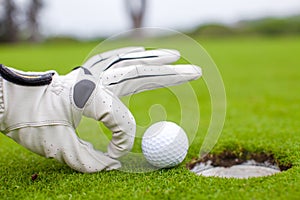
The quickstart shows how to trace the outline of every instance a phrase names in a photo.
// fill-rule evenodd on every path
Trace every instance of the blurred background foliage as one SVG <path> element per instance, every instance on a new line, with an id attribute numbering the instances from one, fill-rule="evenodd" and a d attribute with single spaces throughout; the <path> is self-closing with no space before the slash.
<path id="1" fill-rule="evenodd" d="M 207 24 L 198 26 L 196 29 L 190 32 L 190 36 L 220 37 L 229 36 L 248 36 L 255 35 L 270 36 L 293 35 L 300 35 L 300 15 L 295 15 L 297 16 L 292 16 L 279 18 L 271 17 L 264 18 L 252 20 L 246 20 L 240 21 L 234 24 L 229 25 L 221 24 Z"/>
<path id="2" fill-rule="evenodd" d="M 27 0 L 22 4 L 22 8 L 15 0 L 0 0 L 0 43 L 34 42 L 59 41 L 59 42 L 66 41 L 73 41 L 78 39 L 73 38 L 70 36 L 60 36 L 46 37 L 41 34 L 39 30 L 39 19 L 41 10 L 47 7 L 44 0 Z M 220 37 L 243 36 L 255 36 L 259 35 L 266 36 L 277 36 L 300 35 L 300 15 L 293 15 L 295 16 L 281 17 L 268 17 L 250 20 L 243 20 L 231 24 L 213 23 L 201 24 L 192 30 L 186 30 L 185 32 L 190 36 L 198 38 L 201 37 Z M 126 0 L 124 5 L 128 18 L 130 21 L 132 28 L 141 28 L 144 24 L 144 17 L 148 7 L 149 2 L 145 0 Z M 92 38 L 98 40 L 100 38 Z"/>
<path id="3" fill-rule="evenodd" d="M 11 0 L 0 0 L 0 42 L 6 42 L 13 43 L 21 41 L 25 41 L 36 42 L 41 41 L 42 37 L 39 31 L 39 25 L 38 21 L 39 13 L 43 5 L 43 0 L 33 0 L 27 1 L 25 5 L 21 7 L 18 7 L 15 1 Z"/>

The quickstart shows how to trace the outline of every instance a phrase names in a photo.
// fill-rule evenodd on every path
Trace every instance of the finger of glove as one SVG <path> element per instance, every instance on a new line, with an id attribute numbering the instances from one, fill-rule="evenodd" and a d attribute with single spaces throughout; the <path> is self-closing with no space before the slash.
<path id="1" fill-rule="evenodd" d="M 120 54 L 128 53 L 133 52 L 141 52 L 145 50 L 144 47 L 126 47 L 122 48 L 109 51 L 99 54 L 93 56 L 86 61 L 82 66 L 82 67 L 86 68 L 90 68 L 94 66 L 96 64 L 104 60 L 110 58 L 108 57 L 116 56 Z"/>
<path id="2" fill-rule="evenodd" d="M 107 151 L 108 155 L 113 158 L 118 158 L 128 153 L 131 149 L 133 145 L 134 141 L 136 128 L 136 124 L 134 118 L 131 113 L 125 105 L 114 95 L 110 92 L 105 89 L 101 89 L 99 88 L 94 99 L 84 110 L 83 115 L 97 120 L 102 122 L 106 127 L 112 131 L 112 138 L 108 146 Z"/>
<path id="3" fill-rule="evenodd" d="M 106 59 L 110 57 L 122 54 L 125 54 L 135 52 L 141 52 L 145 51 L 145 48 L 143 47 L 137 46 L 133 46 L 135 47 L 126 47 L 113 50 L 105 52 L 101 54 L 100 54 L 102 58 Z"/>
<path id="4" fill-rule="evenodd" d="M 79 139 L 75 133 L 75 131 L 72 127 L 64 126 L 45 126 L 43 127 L 31 127 L 23 128 L 17 131 L 12 132 L 7 135 L 13 139 L 20 144 L 33 152 L 48 158 L 53 158 L 61 162 L 66 164 L 73 169 L 85 173 L 90 173 L 99 171 L 104 170 L 109 170 L 116 169 L 121 167 L 121 163 L 99 151 L 95 150 L 91 144 L 80 139 Z"/>
<path id="5" fill-rule="evenodd" d="M 180 54 L 177 50 L 165 49 L 161 49 L 157 50 L 151 50 L 140 52 L 133 52 L 121 54 L 117 57 L 112 57 L 112 59 L 108 61 L 106 70 L 109 69 L 118 68 L 131 65 L 159 65 L 172 63 L 176 61 L 180 58 Z"/>
<path id="6" fill-rule="evenodd" d="M 176 85 L 199 78 L 202 74 L 201 68 L 197 66 L 191 65 L 161 65 L 157 66 L 153 65 L 152 66 L 144 65 L 140 65 L 138 66 L 131 66 L 118 69 L 109 70 L 104 72 L 103 77 L 103 85 L 113 93 L 118 96 L 124 96 L 148 90 L 169 86 Z"/>
<path id="7" fill-rule="evenodd" d="M 158 65 L 171 63 L 176 61 L 180 58 L 180 54 L 178 51 L 174 50 L 165 49 L 162 49 L 158 50 L 151 50 L 140 52 L 129 53 L 121 54 L 117 56 L 114 56 L 104 61 L 93 66 L 92 71 L 92 73 L 96 75 L 96 76 L 101 74 L 104 71 L 116 68 L 119 68 L 131 65 L 154 65 L 158 64 Z"/>

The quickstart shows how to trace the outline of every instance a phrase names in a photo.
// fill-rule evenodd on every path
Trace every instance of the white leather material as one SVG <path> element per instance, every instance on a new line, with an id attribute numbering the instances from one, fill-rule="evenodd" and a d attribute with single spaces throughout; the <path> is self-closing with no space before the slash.
<path id="1" fill-rule="evenodd" d="M 65 163 L 70 167 L 75 170 L 86 173 L 90 173 L 99 171 L 104 170 L 109 170 L 116 169 L 121 167 L 121 163 L 117 160 L 110 157 L 106 155 L 102 152 L 95 150 L 91 144 L 80 139 L 79 139 L 75 133 L 74 128 L 68 126 L 58 125 L 51 125 L 53 126 L 45 125 L 47 126 L 31 127 L 27 127 L 12 131 L 8 133 L 8 136 L 15 140 L 17 142 L 31 151 L 48 158 L 53 158 L 63 163 Z"/>
<path id="2" fill-rule="evenodd" d="M 1 131 L 6 134 L 17 142 L 33 152 L 48 158 L 54 158 L 59 161 L 67 164 L 72 168 L 78 171 L 90 173 L 98 171 L 115 169 L 121 166 L 120 162 L 99 151 L 95 150 L 92 145 L 78 138 L 75 132 L 75 128 L 78 124 L 82 115 L 83 109 L 79 109 L 74 106 L 72 99 L 72 90 L 74 85 L 80 76 L 75 70 L 66 76 L 61 76 L 55 75 L 51 84 L 44 86 L 32 86 L 32 87 L 17 85 L 1 78 L 2 91 L 4 106 L 4 113 L 1 125 Z"/>
<path id="3" fill-rule="evenodd" d="M 36 127 L 48 125 L 56 125 L 73 126 L 79 122 L 73 121 L 72 114 L 73 116 L 70 101 L 70 92 L 72 85 L 64 82 L 62 78 L 55 75 L 50 85 L 40 86 L 32 86 L 32 87 L 17 85 L 8 81 L 3 80 L 3 90 L 5 106 L 5 122 L 6 128 L 2 132 L 6 133 L 14 130 L 26 127 Z"/>
<path id="4" fill-rule="evenodd" d="M 88 117 L 96 119 L 103 122 L 105 126 L 109 128 L 113 133 L 111 142 L 108 146 L 108 155 L 113 158 L 117 158 L 122 156 L 129 152 L 134 142 L 136 128 L 136 124 L 134 118 L 131 113 L 125 105 L 114 95 L 111 92 L 104 89 L 99 88 L 96 94 L 96 98 L 93 99 L 93 102 L 86 107 L 83 114 Z"/>
<path id="5" fill-rule="evenodd" d="M 192 80 L 199 78 L 202 74 L 201 69 L 198 67 L 190 65 L 189 66 L 185 65 L 135 65 L 121 68 L 115 68 L 111 70 L 108 70 L 103 73 L 103 85 L 119 97 L 129 95 L 147 90 L 165 87 L 180 84 Z"/>

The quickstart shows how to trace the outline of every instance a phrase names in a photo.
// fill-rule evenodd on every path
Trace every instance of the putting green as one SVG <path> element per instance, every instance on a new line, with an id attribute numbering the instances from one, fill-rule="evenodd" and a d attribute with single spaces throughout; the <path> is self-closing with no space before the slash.
<path id="1" fill-rule="evenodd" d="M 0 136 L 0 198 L 7 199 L 136 199 L 284 199 L 297 199 L 300 195 L 300 128 L 300 67 L 300 37 L 289 37 L 287 38 L 231 38 L 198 40 L 204 46 L 216 63 L 222 75 L 226 89 L 227 103 L 227 112 L 225 125 L 220 138 L 212 152 L 216 154 L 228 150 L 237 153 L 241 151 L 272 153 L 280 164 L 292 164 L 292 169 L 271 176 L 244 180 L 215 178 L 198 176 L 186 169 L 185 164 L 197 156 L 210 121 L 210 98 L 204 82 L 200 80 L 191 84 L 199 89 L 204 92 L 197 94 L 201 112 L 200 128 L 189 150 L 187 157 L 180 166 L 168 170 L 164 169 L 147 173 L 132 173 L 120 171 L 104 172 L 93 174 L 83 174 L 75 172 L 66 166 L 53 160 L 43 158 L 28 151 L 3 135 Z M 97 43 L 77 43 L 55 43 L 39 45 L 0 45 L 0 63 L 25 70 L 36 70 L 40 71 L 54 69 L 61 73 L 66 73 L 75 66 L 81 64 L 85 57 Z M 137 119 L 138 123 L 147 125 L 150 120 L 142 104 L 130 107 Z M 143 101 L 147 107 L 158 100 L 151 92 L 138 94 L 130 100 L 137 103 Z M 160 103 L 164 105 L 168 112 L 168 119 L 176 121 L 179 116 L 175 107 L 178 102 L 169 103 L 168 99 L 162 99 Z M 166 93 L 164 89 L 152 93 Z M 174 39 L 179 49 L 182 44 Z"/>

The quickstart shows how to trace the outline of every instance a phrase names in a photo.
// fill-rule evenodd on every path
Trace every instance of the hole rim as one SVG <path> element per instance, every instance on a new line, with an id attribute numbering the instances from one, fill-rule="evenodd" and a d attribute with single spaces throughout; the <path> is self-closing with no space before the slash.
<path id="1" fill-rule="evenodd" d="M 273 168 L 273 169 L 278 168 L 278 173 L 286 171 L 294 166 L 291 162 L 285 163 L 281 162 L 276 156 L 276 154 L 270 151 L 260 151 L 254 152 L 243 149 L 237 150 L 226 150 L 226 149 L 218 153 L 210 153 L 200 158 L 195 156 L 190 162 L 186 163 L 186 168 L 190 171 L 197 174 L 198 173 L 192 170 L 197 166 L 201 164 L 207 165 L 209 167 L 209 165 L 215 168 L 220 167 L 229 168 L 233 166 L 244 165 L 248 161 L 249 162 L 255 161 L 254 165 L 249 164 L 249 166 L 258 166 L 262 167 Z M 271 176 L 275 174 L 271 174 L 269 175 L 258 176 L 248 177 L 249 178 L 254 178 Z M 223 178 L 227 178 L 229 177 L 214 176 L 210 177 Z M 204 171 L 212 168 L 207 168 L 202 170 Z M 207 177 L 209 176 L 204 176 Z M 236 177 L 231 177 L 234 178 Z"/>

